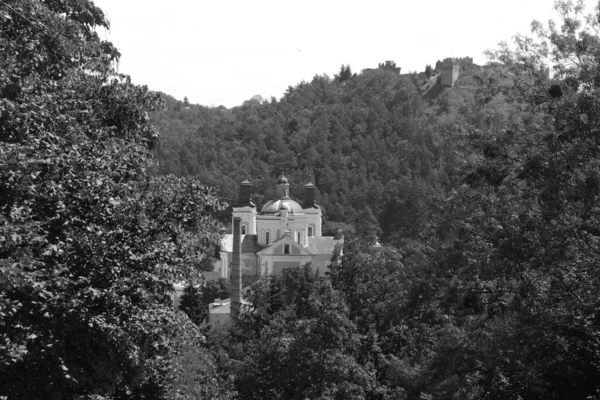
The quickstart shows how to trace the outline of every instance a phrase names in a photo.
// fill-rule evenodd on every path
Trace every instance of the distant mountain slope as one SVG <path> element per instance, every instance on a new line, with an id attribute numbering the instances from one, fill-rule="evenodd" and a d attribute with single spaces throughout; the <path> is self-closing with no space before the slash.
<path id="1" fill-rule="evenodd" d="M 292 184 L 291 196 L 301 196 L 303 185 L 311 180 L 319 190 L 319 201 L 325 209 L 326 220 L 357 225 L 366 206 L 371 208 L 385 235 L 413 235 L 426 216 L 430 199 L 441 194 L 452 178 L 454 166 L 458 161 L 448 147 L 448 127 L 454 123 L 486 124 L 479 116 L 486 113 L 475 101 L 477 89 L 470 81 L 460 79 L 454 88 L 443 89 L 430 101 L 422 100 L 419 86 L 427 79 L 424 74 L 402 75 L 381 69 L 358 75 L 345 73 L 333 77 L 315 76 L 311 82 L 304 82 L 289 88 L 281 100 L 262 101 L 250 100 L 232 109 L 206 107 L 195 105 L 184 107 L 183 103 L 165 94 L 167 109 L 153 113 L 151 118 L 163 135 L 158 155 L 160 162 L 159 172 L 200 176 L 206 184 L 218 187 L 222 196 L 230 201 L 236 198 L 237 183 L 247 178 L 253 183 L 255 200 L 260 206 L 273 195 L 273 178 L 284 169 Z"/>

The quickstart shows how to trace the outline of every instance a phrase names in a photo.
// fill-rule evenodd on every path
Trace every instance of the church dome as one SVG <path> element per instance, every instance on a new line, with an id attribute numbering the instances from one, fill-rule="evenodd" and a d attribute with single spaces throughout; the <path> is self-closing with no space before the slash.
<path id="1" fill-rule="evenodd" d="M 289 215 L 295 215 L 304 214 L 301 206 L 295 201 L 291 199 L 287 198 L 272 200 L 265 204 L 258 215 L 278 215 L 282 211 L 287 210 Z"/>

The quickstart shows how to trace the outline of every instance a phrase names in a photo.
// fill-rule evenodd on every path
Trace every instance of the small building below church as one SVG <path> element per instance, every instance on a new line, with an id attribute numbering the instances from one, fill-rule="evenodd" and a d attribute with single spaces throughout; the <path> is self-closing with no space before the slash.
<path id="1" fill-rule="evenodd" d="M 226 324 L 231 320 L 231 298 L 221 300 L 217 299 L 212 303 L 208 305 L 209 310 L 207 322 L 212 328 L 217 328 Z M 249 302 L 245 300 L 242 300 L 242 306 L 244 311 L 248 311 L 251 307 Z"/>
<path id="2" fill-rule="evenodd" d="M 328 236 L 322 236 L 322 211 L 315 201 L 316 187 L 311 183 L 304 185 L 303 205 L 291 199 L 289 192 L 289 183 L 285 175 L 281 173 L 276 184 L 277 197 L 265 204 L 259 212 L 251 200 L 252 183 L 245 179 L 240 186 L 238 202 L 233 209 L 233 218 L 240 217 L 241 251 L 240 263 L 243 275 L 255 275 L 259 276 L 280 274 L 287 268 L 297 267 L 309 263 L 323 277 L 327 271 L 336 247 L 341 246 L 343 240 Z M 223 236 L 221 241 L 220 260 L 216 262 L 212 275 L 216 278 L 220 277 L 229 278 L 231 273 L 231 266 L 234 232 Z"/>

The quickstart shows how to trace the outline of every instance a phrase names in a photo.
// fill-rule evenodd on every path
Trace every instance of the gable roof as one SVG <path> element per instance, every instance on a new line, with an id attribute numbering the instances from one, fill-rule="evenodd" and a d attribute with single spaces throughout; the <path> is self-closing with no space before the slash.
<path id="1" fill-rule="evenodd" d="M 275 249 L 284 244 L 289 244 L 293 246 L 294 250 L 290 249 L 290 255 L 311 256 L 315 254 L 303 246 L 302 246 L 294 240 L 286 233 L 279 239 L 274 242 L 269 246 L 258 252 L 257 255 L 275 255 L 280 253 L 275 253 Z M 295 250 L 299 253 L 293 254 Z"/>

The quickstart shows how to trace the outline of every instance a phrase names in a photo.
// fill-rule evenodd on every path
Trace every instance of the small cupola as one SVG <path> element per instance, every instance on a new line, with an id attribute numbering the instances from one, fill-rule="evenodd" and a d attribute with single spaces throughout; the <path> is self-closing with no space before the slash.
<path id="1" fill-rule="evenodd" d="M 287 178 L 285 176 L 283 171 L 279 176 L 276 187 L 277 196 L 280 198 L 289 198 L 289 183 Z"/>
<path id="2" fill-rule="evenodd" d="M 308 184 L 304 185 L 304 194 L 302 207 L 303 209 L 314 208 L 320 208 L 316 205 L 315 201 L 315 197 L 316 189 L 315 185 L 310 182 Z"/>
<path id="3" fill-rule="evenodd" d="M 251 200 L 251 194 L 253 185 L 246 179 L 240 183 L 239 193 L 238 198 L 237 207 L 255 207 L 255 204 Z"/>

